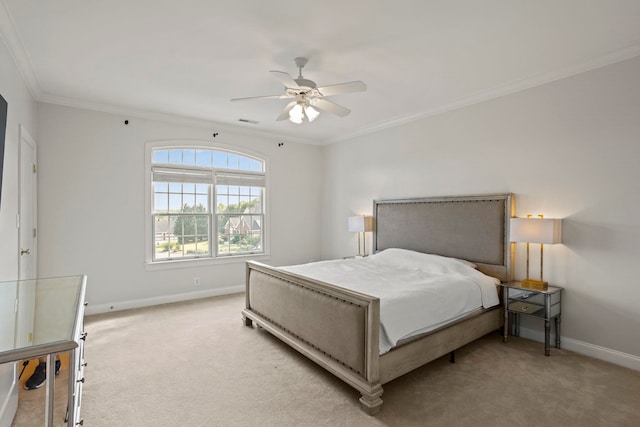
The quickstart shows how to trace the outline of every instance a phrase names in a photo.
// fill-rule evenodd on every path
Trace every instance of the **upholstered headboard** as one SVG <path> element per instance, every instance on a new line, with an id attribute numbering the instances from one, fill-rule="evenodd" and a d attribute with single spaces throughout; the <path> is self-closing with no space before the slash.
<path id="1" fill-rule="evenodd" d="M 390 248 L 402 248 L 427 253 L 459 258 L 474 262 L 480 271 L 504 281 L 512 280 L 512 246 L 508 240 L 509 232 L 509 219 L 514 211 L 512 194 L 423 198 L 380 200 L 374 201 L 373 211 L 374 217 L 374 252 Z"/>

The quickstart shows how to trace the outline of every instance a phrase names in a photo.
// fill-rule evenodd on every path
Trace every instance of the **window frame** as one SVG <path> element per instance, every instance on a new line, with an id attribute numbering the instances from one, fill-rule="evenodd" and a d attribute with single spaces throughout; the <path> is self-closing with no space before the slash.
<path id="1" fill-rule="evenodd" d="M 263 154 L 241 147 L 224 144 L 212 144 L 208 141 L 190 140 L 163 140 L 161 141 L 150 141 L 145 144 L 145 250 L 145 266 L 147 270 L 176 268 L 231 263 L 243 263 L 248 260 L 266 260 L 270 258 L 269 234 L 269 225 L 270 221 L 269 208 L 269 158 Z M 210 207 L 210 228 L 211 240 L 209 244 L 210 254 L 205 256 L 171 259 L 154 259 L 155 243 L 154 226 L 153 222 L 156 215 L 154 211 L 154 192 L 153 167 L 158 165 L 153 163 L 153 151 L 157 149 L 184 149 L 187 148 L 216 150 L 251 158 L 262 161 L 264 165 L 264 185 L 262 198 L 262 251 L 258 253 L 247 253 L 218 255 L 218 247 L 217 240 L 218 236 L 217 223 L 218 215 L 216 211 L 215 188 L 216 184 L 215 178 L 211 184 Z M 257 173 L 242 169 L 214 169 L 210 170 L 213 175 L 220 171 L 248 175 Z"/>

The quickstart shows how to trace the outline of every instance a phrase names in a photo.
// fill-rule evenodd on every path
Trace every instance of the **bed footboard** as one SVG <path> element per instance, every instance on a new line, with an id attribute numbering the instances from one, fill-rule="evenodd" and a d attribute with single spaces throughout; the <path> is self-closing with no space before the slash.
<path id="1" fill-rule="evenodd" d="M 247 264 L 246 285 L 246 308 L 242 311 L 245 325 L 249 326 L 254 322 L 347 383 L 363 394 L 360 400 L 363 410 L 370 414 L 378 413 L 382 404 L 382 389 L 379 376 L 379 299 L 273 268 L 250 260 Z"/>

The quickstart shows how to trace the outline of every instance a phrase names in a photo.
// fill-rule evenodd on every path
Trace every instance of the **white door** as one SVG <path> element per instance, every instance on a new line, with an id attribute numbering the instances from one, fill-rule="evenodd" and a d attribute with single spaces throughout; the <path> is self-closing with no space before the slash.
<path id="1" fill-rule="evenodd" d="M 20 285 L 0 289 L 0 301 L 5 301 L 0 306 L 0 314 L 2 318 L 2 339 L 0 343 L 0 347 L 8 347 L 29 345 L 32 341 L 35 303 L 35 281 L 26 280 L 37 278 L 36 256 L 37 252 L 37 207 L 36 203 L 37 193 L 36 159 L 37 155 L 35 142 L 21 125 L 20 129 L 19 158 L 19 211 L 18 222 L 19 244 L 18 251 L 19 275 Z M 18 380 L 17 363 L 0 365 L 0 427 L 10 426 L 17 408 L 18 398 Z"/>
<path id="2" fill-rule="evenodd" d="M 35 283 L 29 280 L 37 278 L 37 199 L 37 161 L 36 144 L 25 129 L 20 127 L 20 148 L 19 215 L 19 278 L 21 282 L 18 288 L 18 311 L 16 329 L 15 343 L 18 347 L 31 344 L 35 309 Z"/>

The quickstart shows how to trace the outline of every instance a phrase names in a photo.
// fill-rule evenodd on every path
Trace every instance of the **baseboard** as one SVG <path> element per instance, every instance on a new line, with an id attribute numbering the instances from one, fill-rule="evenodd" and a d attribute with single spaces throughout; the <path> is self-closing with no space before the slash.
<path id="1" fill-rule="evenodd" d="M 85 314 L 89 315 L 144 307 L 163 304 L 203 298 L 245 292 L 245 285 L 240 285 L 223 288 L 210 289 L 186 293 L 161 296 L 132 300 L 93 305 L 89 302 L 85 310 Z"/>
<path id="2" fill-rule="evenodd" d="M 640 357 L 607 348 L 566 337 L 561 337 L 561 344 L 562 348 L 571 351 L 631 369 L 640 371 Z M 544 341 L 544 332 L 520 327 L 520 337 L 531 339 L 543 343 Z M 552 337 L 552 346 L 553 344 L 553 335 Z"/>

